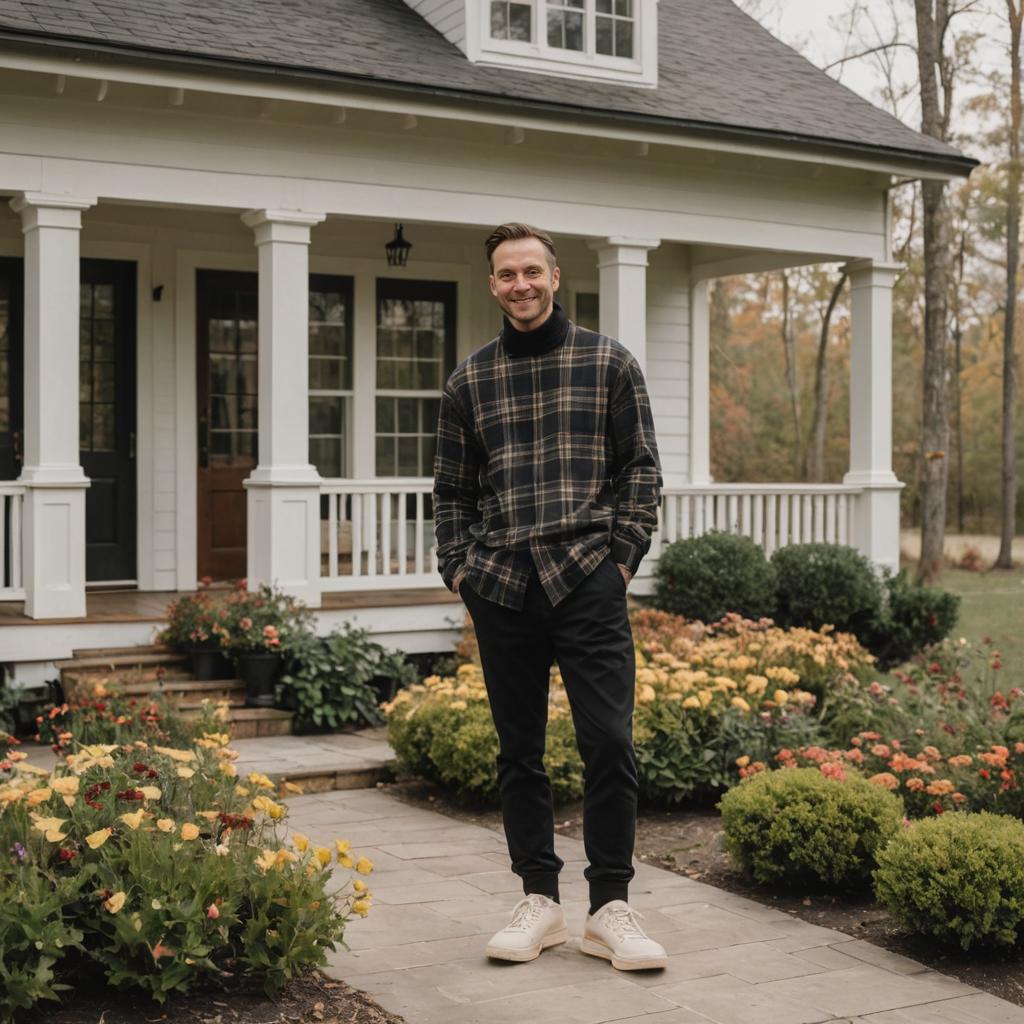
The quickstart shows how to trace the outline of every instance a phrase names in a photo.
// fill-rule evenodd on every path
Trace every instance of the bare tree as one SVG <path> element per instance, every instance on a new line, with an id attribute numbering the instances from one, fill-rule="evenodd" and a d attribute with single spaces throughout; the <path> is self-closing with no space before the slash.
<path id="1" fill-rule="evenodd" d="M 921 555 L 916 577 L 919 583 L 932 581 L 943 565 L 948 469 L 949 426 L 946 387 L 948 334 L 947 313 L 950 272 L 947 211 L 944 181 L 924 180 L 922 184 L 925 297 L 921 483 L 922 505 Z M 953 90 L 953 66 L 943 51 L 951 13 L 951 0 L 914 0 L 917 31 L 917 49 L 923 133 L 944 141 L 948 136 Z"/>
<path id="2" fill-rule="evenodd" d="M 825 453 L 828 410 L 828 393 L 829 381 L 828 346 L 832 317 L 839 298 L 847 279 L 844 269 L 832 289 L 827 306 L 822 317 L 815 368 L 814 399 L 814 410 L 806 456 L 805 471 L 806 479 L 812 482 L 825 482 Z"/>
<path id="3" fill-rule="evenodd" d="M 782 307 L 781 338 L 783 346 L 785 365 L 785 375 L 790 398 L 790 403 L 794 429 L 794 457 L 796 474 L 799 475 L 803 466 L 800 397 L 797 375 L 796 344 L 795 329 L 791 310 L 789 274 L 785 271 L 780 272 L 782 287 L 781 301 Z"/>
<path id="4" fill-rule="evenodd" d="M 1017 303 L 1019 254 L 1021 168 L 1021 146 L 1020 142 L 1022 111 L 1020 54 L 1024 0 L 1005 0 L 1010 31 L 1011 80 L 1009 150 L 1006 225 L 1006 299 L 1004 312 L 1002 412 L 1002 467 L 1001 540 L 995 568 L 1012 569 L 1012 547 L 1016 523 L 1016 481 L 1015 418 L 1016 384 L 1015 321 Z"/>

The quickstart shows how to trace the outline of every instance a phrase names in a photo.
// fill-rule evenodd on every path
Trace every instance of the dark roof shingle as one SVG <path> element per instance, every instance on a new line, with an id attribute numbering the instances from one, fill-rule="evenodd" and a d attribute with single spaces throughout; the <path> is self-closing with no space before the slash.
<path id="1" fill-rule="evenodd" d="M 0 30 L 71 40 L 321 72 L 471 94 L 561 105 L 611 114 L 635 115 L 850 145 L 860 148 L 899 152 L 968 168 L 973 164 L 953 147 L 918 133 L 827 76 L 727 0 L 659 0 L 659 82 L 657 90 L 476 66 L 401 0 L 0 0 Z"/>

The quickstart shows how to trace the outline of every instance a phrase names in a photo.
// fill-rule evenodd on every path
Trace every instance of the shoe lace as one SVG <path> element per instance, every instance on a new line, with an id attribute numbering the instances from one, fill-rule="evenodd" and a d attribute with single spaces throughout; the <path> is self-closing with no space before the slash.
<path id="1" fill-rule="evenodd" d="M 631 907 L 615 907 L 605 913 L 605 925 L 621 940 L 632 938 L 648 938 L 638 923 L 644 916 Z"/>
<path id="2" fill-rule="evenodd" d="M 512 920 L 505 930 L 512 931 L 528 931 L 541 915 L 543 906 L 540 900 L 527 896 L 514 906 Z"/>

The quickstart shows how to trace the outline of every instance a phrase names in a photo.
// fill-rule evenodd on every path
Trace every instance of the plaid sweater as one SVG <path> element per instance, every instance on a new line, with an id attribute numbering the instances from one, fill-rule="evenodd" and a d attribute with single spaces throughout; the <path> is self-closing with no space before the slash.
<path id="1" fill-rule="evenodd" d="M 461 573 L 480 596 L 513 609 L 521 609 L 529 573 L 533 567 L 552 605 L 560 603 L 608 555 L 634 573 L 650 546 L 662 484 L 651 411 L 642 373 L 634 357 L 619 342 L 569 323 L 556 305 L 555 313 L 565 325 L 564 338 L 545 352 L 515 356 L 500 335 L 464 360 L 449 377 L 441 400 L 435 461 L 434 513 L 439 569 L 448 589 Z"/>

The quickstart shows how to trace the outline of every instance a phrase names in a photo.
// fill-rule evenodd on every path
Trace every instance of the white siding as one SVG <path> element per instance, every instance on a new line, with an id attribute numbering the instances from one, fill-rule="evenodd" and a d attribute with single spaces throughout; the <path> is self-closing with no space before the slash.
<path id="1" fill-rule="evenodd" d="M 466 47 L 466 0 L 405 0 L 406 3 L 452 43 L 464 52 Z"/>

